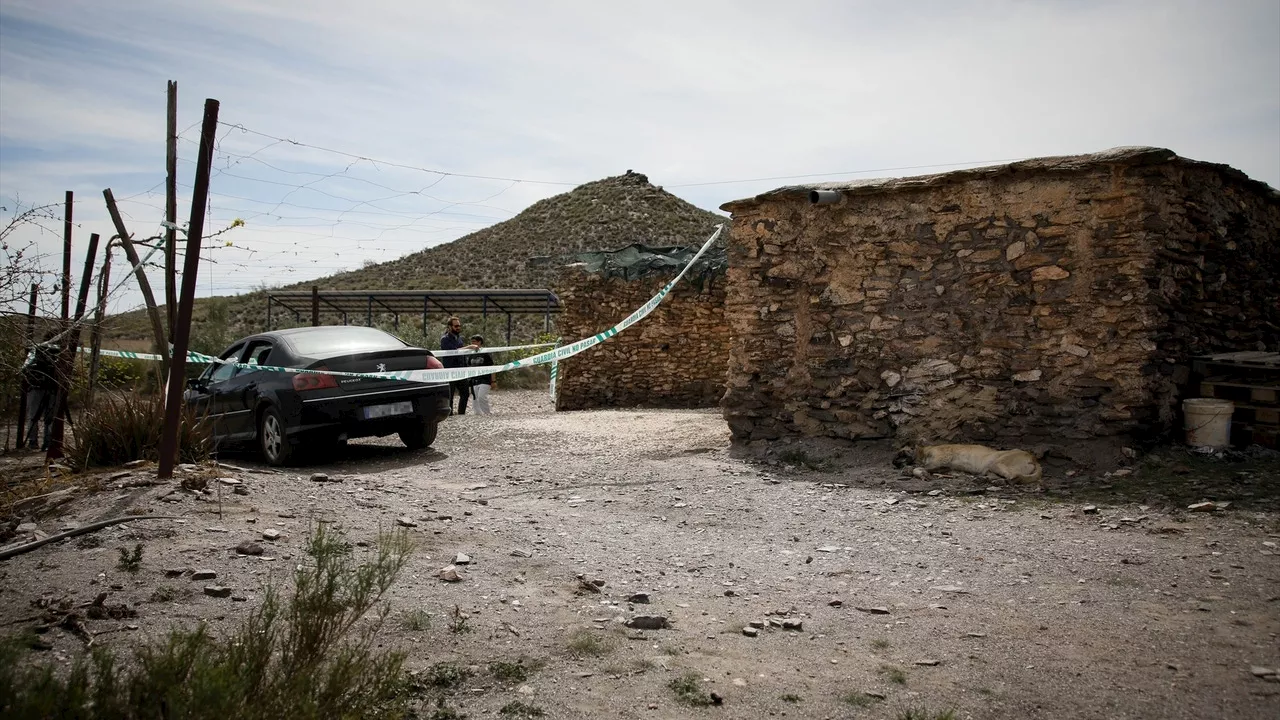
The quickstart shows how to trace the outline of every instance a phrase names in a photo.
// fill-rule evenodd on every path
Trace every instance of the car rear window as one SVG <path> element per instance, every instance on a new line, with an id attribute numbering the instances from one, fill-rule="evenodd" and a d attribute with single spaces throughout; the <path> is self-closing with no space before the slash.
<path id="1" fill-rule="evenodd" d="M 365 327 L 351 326 L 316 329 L 290 335 L 288 341 L 300 356 L 316 358 L 358 353 L 397 349 L 407 347 L 405 343 L 393 336 L 379 330 Z"/>

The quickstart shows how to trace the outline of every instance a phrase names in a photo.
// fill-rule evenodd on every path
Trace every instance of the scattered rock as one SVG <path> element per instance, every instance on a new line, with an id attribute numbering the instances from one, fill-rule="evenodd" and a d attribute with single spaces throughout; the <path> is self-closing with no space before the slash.
<path id="1" fill-rule="evenodd" d="M 1085 514 L 1096 514 L 1098 511 L 1098 507 L 1095 505 L 1087 505 L 1082 508 L 1082 512 Z"/>
<path id="2" fill-rule="evenodd" d="M 208 586 L 205 586 L 203 590 L 205 595 L 217 598 L 226 598 L 231 596 L 232 592 L 231 588 L 222 586 L 212 585 Z"/>
<path id="3" fill-rule="evenodd" d="M 239 480 L 232 477 L 218 477 L 218 482 L 224 485 L 229 486 L 238 486 L 244 484 Z"/>
<path id="4" fill-rule="evenodd" d="M 329 476 L 324 473 L 313 473 L 310 477 L 310 482 L 321 482 L 321 483 L 329 481 Z"/>
<path id="5" fill-rule="evenodd" d="M 438 578 L 443 581 L 450 582 L 458 582 L 462 580 L 462 576 L 458 573 L 455 565 L 449 565 L 442 568 L 438 571 Z"/>
<path id="6" fill-rule="evenodd" d="M 397 524 L 403 527 L 410 528 L 415 528 L 419 525 L 408 516 L 403 516 L 398 518 L 397 519 Z"/>
<path id="7" fill-rule="evenodd" d="M 33 522 L 28 522 L 17 525 L 16 532 L 20 534 L 35 533 L 38 529 L 38 525 Z"/>
<path id="8" fill-rule="evenodd" d="M 1187 509 L 1194 512 L 1211 512 L 1218 509 L 1216 503 L 1207 501 L 1201 502 L 1190 504 Z"/>
<path id="9" fill-rule="evenodd" d="M 890 610 L 886 607 L 876 606 L 867 607 L 861 606 L 855 606 L 855 610 L 866 613 L 880 615 L 886 615 L 890 614 Z"/>
<path id="10" fill-rule="evenodd" d="M 453 561 L 453 565 L 465 565 L 470 564 L 471 560 L 469 556 L 463 553 L 457 553 Z"/>
<path id="11" fill-rule="evenodd" d="M 663 616 L 636 616 L 626 621 L 625 625 L 630 628 L 644 630 L 653 630 L 668 629 L 670 625 L 667 617 Z"/>
<path id="12" fill-rule="evenodd" d="M 1271 668 L 1260 666 L 1251 666 L 1250 671 L 1253 676 L 1266 680 L 1280 682 L 1280 668 Z"/>
<path id="13" fill-rule="evenodd" d="M 713 691 L 708 693 L 713 705 L 718 706 L 722 705 L 725 699 L 717 693 Z"/>
<path id="14" fill-rule="evenodd" d="M 726 589 L 723 593 L 725 597 L 736 597 L 736 591 L 732 589 Z"/>
<path id="15" fill-rule="evenodd" d="M 931 490 L 926 494 L 929 496 L 936 497 L 942 495 L 942 490 L 938 489 L 933 489 L 935 490 Z"/>
<path id="16" fill-rule="evenodd" d="M 179 577 L 190 571 L 188 568 L 169 568 L 164 571 L 165 577 L 170 578 Z"/>
<path id="17" fill-rule="evenodd" d="M 118 480 L 132 476 L 132 471 L 124 470 L 126 471 L 122 471 L 114 473 L 109 476 L 109 480 L 112 481 Z"/>
<path id="18" fill-rule="evenodd" d="M 924 660 L 919 660 L 914 662 L 915 665 L 920 666 L 932 667 L 940 665 L 940 661 L 935 659 L 926 659 Z"/>
<path id="19" fill-rule="evenodd" d="M 216 533 L 227 533 L 230 531 L 226 528 L 220 527 L 209 527 L 205 529 L 207 532 Z"/>
<path id="20" fill-rule="evenodd" d="M 135 460 L 124 463 L 122 467 L 129 468 L 137 468 L 142 466 L 146 464 L 146 460 L 138 459 L 140 460 Z"/>
<path id="21" fill-rule="evenodd" d="M 843 601 L 839 599 L 833 599 L 828 602 L 828 606 L 835 608 L 841 608 L 843 605 Z"/>
<path id="22" fill-rule="evenodd" d="M 930 589 L 941 592 L 956 594 L 968 594 L 969 590 L 953 585 L 946 585 L 942 586 L 934 586 Z"/>
<path id="23" fill-rule="evenodd" d="M 987 633 L 981 632 L 970 632 L 965 635 L 970 638 L 983 638 L 987 637 Z"/>
<path id="24" fill-rule="evenodd" d="M 234 486 L 232 490 L 234 494 L 244 496 L 250 495 L 248 488 L 242 484 L 240 485 Z"/>
<path id="25" fill-rule="evenodd" d="M 634 604 L 650 604 L 650 597 L 648 593 L 635 593 L 627 598 L 627 602 Z"/>
<path id="26" fill-rule="evenodd" d="M 840 546 L 827 545 L 817 548 L 817 551 L 827 553 L 837 552 L 841 550 Z"/>
<path id="27" fill-rule="evenodd" d="M 801 631 L 803 630 L 803 621 L 798 619 L 783 619 L 780 624 L 784 630 Z"/>
<path id="28" fill-rule="evenodd" d="M 743 627 L 741 631 L 744 636 L 751 637 L 757 637 L 759 633 L 759 629 L 749 626 L 745 626 L 747 627 Z"/>
<path id="29" fill-rule="evenodd" d="M 531 551 L 523 549 L 515 549 L 511 551 L 510 555 L 514 557 L 530 558 L 534 555 Z"/>
<path id="30" fill-rule="evenodd" d="M 263 546 L 251 541 L 245 541 L 236 546 L 235 550 L 237 554 L 251 556 L 261 556 L 264 552 Z"/>
<path id="31" fill-rule="evenodd" d="M 268 529 L 261 532 L 263 540 L 274 541 L 279 540 L 282 536 L 281 531 L 274 529 Z"/>
<path id="32" fill-rule="evenodd" d="M 191 579 L 194 581 L 212 580 L 217 578 L 217 573 L 212 570 L 197 570 L 191 575 Z"/>

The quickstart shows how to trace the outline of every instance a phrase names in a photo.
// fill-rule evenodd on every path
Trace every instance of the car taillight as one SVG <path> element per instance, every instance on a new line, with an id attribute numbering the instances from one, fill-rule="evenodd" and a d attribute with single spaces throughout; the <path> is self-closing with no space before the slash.
<path id="1" fill-rule="evenodd" d="M 333 375 L 314 373 L 299 373 L 293 375 L 292 384 L 295 391 L 305 391 L 336 388 L 339 386 Z M 326 370 L 323 367 L 316 370 Z"/>
<path id="2" fill-rule="evenodd" d="M 443 369 L 443 365 L 441 361 L 435 357 L 428 355 L 426 361 L 426 369 Z"/>

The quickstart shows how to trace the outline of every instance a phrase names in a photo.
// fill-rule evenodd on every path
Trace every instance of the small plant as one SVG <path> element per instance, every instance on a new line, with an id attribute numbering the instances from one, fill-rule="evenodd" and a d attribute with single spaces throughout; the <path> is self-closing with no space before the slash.
<path id="1" fill-rule="evenodd" d="M 599 657 L 609 654 L 613 649 L 613 643 L 608 639 L 590 630 L 580 629 L 574 633 L 568 644 L 569 655 L 577 660 L 588 657 Z"/>
<path id="2" fill-rule="evenodd" d="M 0 706 L 8 717 L 74 717 L 87 719 L 162 717 L 214 720 L 268 717 L 322 718 L 327 717 L 403 718 L 409 709 L 401 654 L 376 651 L 376 634 L 389 610 L 379 603 L 407 561 L 410 546 L 407 534 L 383 535 L 371 559 L 358 563 L 341 535 L 320 525 L 309 537 L 306 550 L 311 562 L 298 566 L 291 595 L 283 598 L 269 588 L 260 606 L 224 639 L 215 638 L 206 627 L 172 631 L 165 640 L 141 647 L 132 658 L 118 658 L 104 646 L 77 660 L 69 670 L 23 661 L 24 648 L 12 643 L 0 643 Z"/>
<path id="3" fill-rule="evenodd" d="M 513 718 L 519 720 L 544 717 L 545 713 L 542 708 L 519 701 L 514 701 L 505 705 L 499 709 L 499 715 L 505 718 Z"/>
<path id="4" fill-rule="evenodd" d="M 881 638 L 877 638 L 872 640 L 870 644 L 873 649 L 881 651 L 888 649 L 890 647 L 890 643 L 887 639 Z"/>
<path id="5" fill-rule="evenodd" d="M 407 612 L 402 616 L 401 623 L 403 628 L 410 631 L 419 632 L 431 629 L 431 615 L 425 611 L 420 609 L 416 609 Z"/>
<path id="6" fill-rule="evenodd" d="M 839 699 L 844 703 L 851 706 L 860 708 L 869 706 L 879 699 L 862 692 L 848 692 Z"/>
<path id="7" fill-rule="evenodd" d="M 895 666 L 887 665 L 880 665 L 879 672 L 883 675 L 891 682 L 896 684 L 905 685 L 907 681 L 907 676 L 905 671 Z"/>
<path id="8" fill-rule="evenodd" d="M 149 602 L 158 603 L 172 602 L 177 599 L 180 595 L 179 591 L 174 586 L 162 585 L 155 588 L 148 600 Z"/>
<path id="9" fill-rule="evenodd" d="M 444 698 L 440 698 L 437 703 L 437 706 L 431 714 L 427 716 L 428 720 L 465 720 L 468 716 L 448 706 Z"/>
<path id="10" fill-rule="evenodd" d="M 131 573 L 135 573 L 139 571 L 141 567 L 143 548 L 142 543 L 136 543 L 131 553 L 124 547 L 118 548 L 119 556 L 119 560 L 117 564 L 117 569 Z"/>
<path id="11" fill-rule="evenodd" d="M 470 670 L 466 667 L 454 662 L 443 662 L 433 665 L 428 671 L 427 680 L 430 685 L 442 690 L 452 690 L 458 688 L 470 678 L 471 674 Z"/>
<path id="12" fill-rule="evenodd" d="M 489 664 L 489 671 L 498 682 L 515 684 L 526 681 L 534 671 L 540 667 L 541 663 L 520 658 L 514 662 L 502 661 L 494 661 Z"/>
<path id="13" fill-rule="evenodd" d="M 912 707 L 900 711 L 897 716 L 897 720 L 955 720 L 955 710 L 951 709 L 943 711 L 933 712 L 924 708 Z"/>
<path id="14" fill-rule="evenodd" d="M 83 469 L 89 467 L 114 467 L 138 459 L 156 460 L 164 422 L 164 404 L 159 396 L 143 396 L 128 392 L 103 393 L 92 409 L 85 412 L 76 425 L 73 444 L 67 457 L 76 468 Z M 179 462 L 196 463 L 208 459 L 212 446 L 210 428 L 189 408 L 184 408 L 180 421 L 179 438 Z"/>
<path id="15" fill-rule="evenodd" d="M 780 696 L 780 699 L 785 702 L 796 704 L 802 702 L 803 698 L 797 694 L 793 693 L 787 693 Z"/>
<path id="16" fill-rule="evenodd" d="M 687 705 L 698 707 L 703 707 L 715 704 L 707 691 L 703 690 L 700 677 L 694 673 L 686 673 L 670 681 L 668 685 L 679 701 Z"/>
<path id="17" fill-rule="evenodd" d="M 459 606 L 455 605 L 450 613 L 449 624 L 450 631 L 455 634 L 463 634 L 471 632 L 473 628 L 468 623 L 471 616 L 461 611 Z"/>

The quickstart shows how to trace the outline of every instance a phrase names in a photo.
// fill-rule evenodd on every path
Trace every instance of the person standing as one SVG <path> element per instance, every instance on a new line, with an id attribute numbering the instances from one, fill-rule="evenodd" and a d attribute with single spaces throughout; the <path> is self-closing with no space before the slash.
<path id="1" fill-rule="evenodd" d="M 477 376 L 470 379 L 472 396 L 476 413 L 482 415 L 492 415 L 489 399 L 489 393 L 492 387 L 496 385 L 494 373 Z M 468 367 L 482 367 L 495 365 L 490 354 L 479 351 L 483 346 L 484 339 L 481 335 L 477 334 L 470 337 L 471 344 L 477 348 L 476 353 L 464 356 Z"/>
<path id="2" fill-rule="evenodd" d="M 459 350 L 467 347 L 464 343 L 461 336 L 462 326 L 459 318 L 455 316 L 449 318 L 447 322 L 447 331 L 440 339 L 440 350 Z M 470 379 L 450 381 L 450 399 L 451 415 L 454 411 L 454 398 L 457 397 L 456 414 L 461 415 L 465 414 L 470 390 Z M 456 355 L 448 355 L 440 358 L 442 365 L 447 369 L 465 367 L 464 356 Z"/>
<path id="3" fill-rule="evenodd" d="M 28 387 L 27 403 L 28 413 L 28 449 L 37 450 L 37 430 L 43 420 L 43 434 L 40 449 L 47 450 L 49 446 L 52 423 L 55 415 L 58 391 L 57 370 L 58 345 L 53 342 L 56 332 L 49 332 L 43 342 L 32 347 L 33 359 L 23 370 Z"/>

